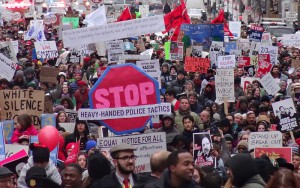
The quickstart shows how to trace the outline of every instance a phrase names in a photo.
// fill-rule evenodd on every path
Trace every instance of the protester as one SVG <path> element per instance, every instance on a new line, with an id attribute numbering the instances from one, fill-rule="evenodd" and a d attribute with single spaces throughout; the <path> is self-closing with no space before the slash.
<path id="1" fill-rule="evenodd" d="M 10 188 L 14 188 L 15 186 L 13 181 L 13 177 L 14 173 L 9 170 L 8 168 L 4 167 L 0 167 L 0 185 L 1 187 Z"/>
<path id="2" fill-rule="evenodd" d="M 53 181 L 49 178 L 47 176 L 45 169 L 42 167 L 37 166 L 33 166 L 27 171 L 26 176 L 26 183 L 28 187 L 33 188 L 39 187 L 50 188 L 60 188 L 60 185 L 57 183 Z"/>
<path id="3" fill-rule="evenodd" d="M 65 188 L 79 188 L 81 187 L 82 179 L 82 171 L 81 167 L 77 164 L 71 163 L 73 164 L 68 164 L 62 174 L 62 187 Z"/>
<path id="4" fill-rule="evenodd" d="M 29 139 L 29 136 L 33 135 L 33 136 L 38 134 L 38 132 L 37 130 L 32 123 L 32 121 L 31 116 L 30 116 L 26 114 L 21 114 L 23 115 L 19 115 L 17 118 L 16 128 L 11 139 L 12 144 L 13 143 L 17 142 L 21 139 L 24 138 Z"/>

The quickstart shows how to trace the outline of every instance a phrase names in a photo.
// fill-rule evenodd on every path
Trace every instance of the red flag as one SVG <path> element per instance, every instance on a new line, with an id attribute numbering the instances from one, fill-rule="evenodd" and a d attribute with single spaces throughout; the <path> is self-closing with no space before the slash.
<path id="1" fill-rule="evenodd" d="M 222 24 L 223 22 L 224 26 L 224 35 L 227 36 L 233 37 L 233 35 L 229 29 L 226 19 L 224 17 L 224 10 L 220 10 L 218 16 L 210 22 L 213 24 Z"/>
<path id="2" fill-rule="evenodd" d="M 71 150 L 70 154 L 65 161 L 66 166 L 67 164 L 76 163 L 77 161 L 77 157 L 79 153 L 80 149 L 80 138 L 77 143 L 76 141 L 76 144 L 74 144 L 74 148 Z"/>
<path id="3" fill-rule="evenodd" d="M 191 24 L 190 19 L 187 13 L 186 8 L 184 3 L 181 4 L 181 5 L 177 7 L 171 12 L 165 15 L 164 18 L 166 30 L 165 32 L 169 32 L 173 27 L 174 29 L 178 27 L 179 30 L 182 23 L 184 23 Z"/>
<path id="4" fill-rule="evenodd" d="M 119 17 L 117 21 L 117 22 L 122 21 L 131 20 L 132 18 L 129 8 L 130 7 L 126 7 Z"/>

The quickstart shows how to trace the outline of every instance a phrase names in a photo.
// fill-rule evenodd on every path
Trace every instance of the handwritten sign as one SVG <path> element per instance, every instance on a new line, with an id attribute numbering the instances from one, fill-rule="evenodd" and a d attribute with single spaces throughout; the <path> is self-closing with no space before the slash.
<path id="1" fill-rule="evenodd" d="M 40 58 L 47 59 L 54 58 L 58 56 L 58 52 L 55 41 L 44 41 L 42 42 L 36 42 L 34 43 L 36 51 L 37 57 L 37 59 L 42 59 Z"/>
<path id="2" fill-rule="evenodd" d="M 234 92 L 234 70 L 232 69 L 217 69 L 215 77 L 216 91 L 216 102 L 219 103 L 223 103 L 225 97 L 227 98 L 228 102 L 233 102 L 235 101 Z"/>
<path id="3" fill-rule="evenodd" d="M 193 72 L 206 73 L 207 71 L 210 67 L 210 59 L 206 58 L 187 57 L 185 59 L 184 70 L 189 72 Z"/>
<path id="4" fill-rule="evenodd" d="M 229 55 L 225 56 L 218 56 L 218 68 L 235 68 L 236 60 L 235 55 Z"/>
<path id="5" fill-rule="evenodd" d="M 277 64 L 278 48 L 279 47 L 273 46 L 265 46 L 261 45 L 259 49 L 259 54 L 270 54 L 270 61 L 272 65 L 273 65 Z"/>
<path id="6" fill-rule="evenodd" d="M 150 164 L 150 158 L 153 153 L 166 150 L 166 135 L 163 131 L 158 133 L 142 134 L 138 135 L 134 135 L 118 137 L 114 137 L 98 138 L 97 143 L 98 147 L 104 152 L 106 152 L 109 156 L 109 150 L 110 150 L 112 146 L 114 146 L 118 144 L 125 143 L 129 144 L 137 148 L 138 149 L 134 152 L 137 157 L 135 164 L 136 165 L 135 170 L 136 173 L 146 172 L 150 172 L 151 171 Z"/>
<path id="7" fill-rule="evenodd" d="M 0 52 L 0 65 L 1 63 L 0 70 L 0 77 L 5 78 L 8 80 L 11 80 L 13 77 L 16 70 L 17 64 L 15 63 L 11 60 L 6 57 L 2 54 Z"/>
<path id="8" fill-rule="evenodd" d="M 58 68 L 52 67 L 42 67 L 40 71 L 40 81 L 42 82 L 57 83 L 57 75 L 59 74 L 60 70 Z"/>
<path id="9" fill-rule="evenodd" d="M 113 23 L 101 26 L 96 26 L 92 27 L 75 29 L 71 30 L 63 31 L 63 41 L 65 47 L 70 47 L 76 44 L 88 44 L 95 43 L 103 41 L 109 41 L 122 38 L 126 38 L 132 36 L 137 36 L 145 34 L 160 32 L 165 30 L 165 26 L 164 22 L 163 15 L 157 15 L 159 16 L 154 16 L 138 19 Z"/>
<path id="10" fill-rule="evenodd" d="M 272 76 L 271 73 L 269 73 L 265 75 L 260 81 L 260 82 L 264 88 L 267 92 L 268 94 L 275 95 L 280 89 L 279 85 L 277 84 L 275 80 Z"/>
<path id="11" fill-rule="evenodd" d="M 251 132 L 249 137 L 248 146 L 248 150 L 250 150 L 258 147 L 262 148 L 271 147 L 282 147 L 282 133 L 278 131 L 272 131 L 268 132 Z"/>
<path id="12" fill-rule="evenodd" d="M 23 114 L 29 114 L 32 116 L 33 124 L 35 125 L 39 125 L 39 119 L 40 115 L 44 112 L 44 91 L 32 90 L 34 91 L 26 90 L 3 90 L 1 91 L 0 92 L 0 105 L 2 110 L 1 113 L 1 119 L 4 120 L 9 120 L 13 119 L 17 116 Z"/>
<path id="13" fill-rule="evenodd" d="M 298 34 L 285 34 L 281 37 L 283 37 L 283 45 L 286 46 L 300 48 L 300 35 Z"/>

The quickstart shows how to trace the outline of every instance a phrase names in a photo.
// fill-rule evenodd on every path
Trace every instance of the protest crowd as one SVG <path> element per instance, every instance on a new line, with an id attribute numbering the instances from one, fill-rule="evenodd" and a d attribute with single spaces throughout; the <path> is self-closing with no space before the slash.
<path id="1" fill-rule="evenodd" d="M 211 21 L 206 17 L 191 19 L 186 12 L 185 2 L 177 6 L 164 5 L 163 15 L 148 15 L 147 11 L 139 11 L 140 4 L 125 8 L 116 21 L 107 22 L 104 5 L 87 15 L 75 13 L 69 7 L 64 15 L 56 15 L 54 21 L 47 16 L 7 20 L 7 17 L 0 17 L 0 188 L 140 188 L 265 188 L 300 188 L 300 129 L 298 115 L 300 119 L 300 48 L 297 34 L 285 35 L 278 37 L 268 32 L 258 23 L 248 25 L 242 20 L 231 23 L 225 19 L 223 9 Z"/>

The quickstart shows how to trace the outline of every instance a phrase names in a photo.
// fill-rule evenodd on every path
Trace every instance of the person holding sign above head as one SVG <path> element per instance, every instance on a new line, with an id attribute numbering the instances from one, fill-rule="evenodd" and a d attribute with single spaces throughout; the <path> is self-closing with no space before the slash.
<path id="1" fill-rule="evenodd" d="M 15 143 L 19 141 L 19 139 L 21 139 L 25 138 L 29 139 L 30 136 L 34 136 L 38 134 L 38 132 L 34 125 L 33 126 L 32 121 L 31 116 L 30 116 L 26 114 L 22 114 L 17 117 L 17 121 L 15 127 L 15 131 L 14 129 L 13 135 L 11 139 L 11 143 Z"/>
<path id="2" fill-rule="evenodd" d="M 112 147 L 110 150 L 110 154 L 112 158 L 113 163 L 116 169 L 116 172 L 106 176 L 92 186 L 92 188 L 99 188 L 97 187 L 106 188 L 132 188 L 139 180 L 139 176 L 133 173 L 135 168 L 135 161 L 137 157 L 137 156 L 134 155 L 134 150 L 135 152 L 136 148 L 128 144 L 122 143 Z"/>

